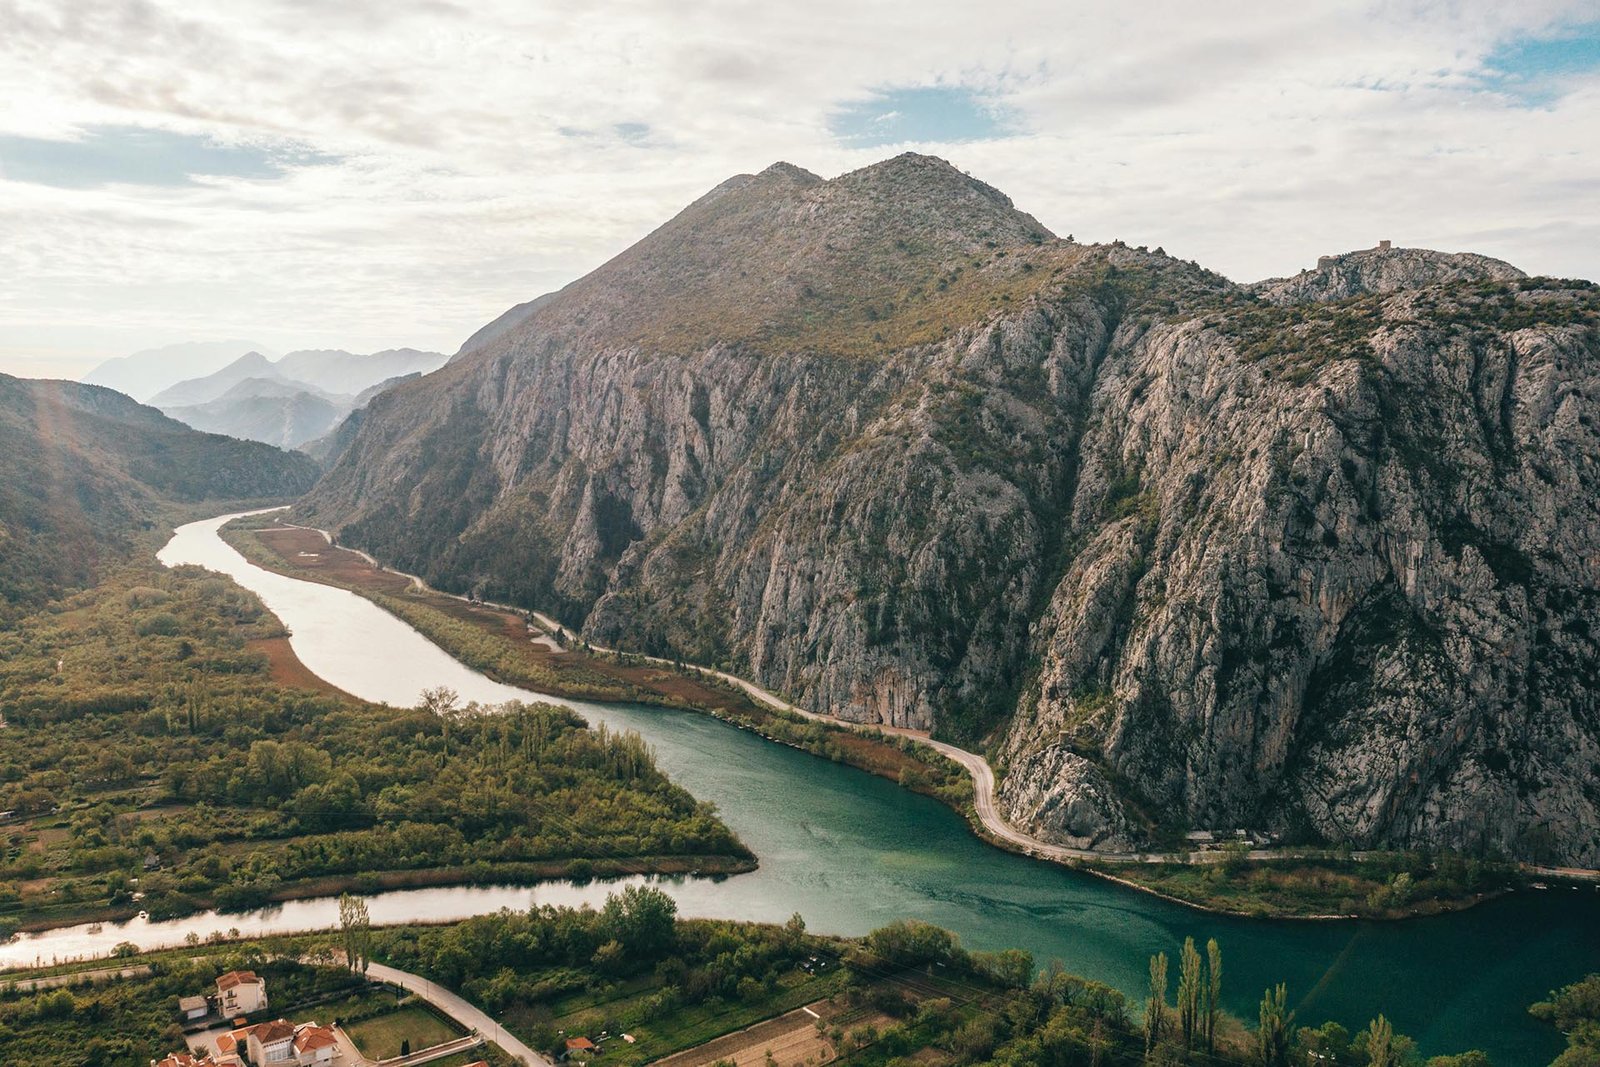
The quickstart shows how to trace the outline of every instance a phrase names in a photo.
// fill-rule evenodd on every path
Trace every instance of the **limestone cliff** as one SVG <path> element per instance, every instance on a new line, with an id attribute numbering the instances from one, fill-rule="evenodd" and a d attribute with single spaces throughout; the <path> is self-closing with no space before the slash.
<path id="1" fill-rule="evenodd" d="M 1600 865 L 1600 653 L 1589 625 L 1600 607 L 1600 297 L 1587 284 L 1530 280 L 1497 261 L 1411 250 L 1366 254 L 1303 278 L 1245 287 L 1156 252 L 1057 240 L 998 192 L 938 161 L 910 155 L 826 182 L 788 164 L 726 182 L 641 243 L 463 352 L 445 369 L 377 397 L 346 452 L 300 510 L 354 542 L 446 586 L 553 609 L 594 640 L 728 665 L 804 702 L 853 719 L 922 726 L 990 749 L 1003 773 L 1001 800 L 1013 818 L 1063 842 L 1138 843 L 1159 828 L 1256 826 L 1304 840 L 1463 847 Z"/>

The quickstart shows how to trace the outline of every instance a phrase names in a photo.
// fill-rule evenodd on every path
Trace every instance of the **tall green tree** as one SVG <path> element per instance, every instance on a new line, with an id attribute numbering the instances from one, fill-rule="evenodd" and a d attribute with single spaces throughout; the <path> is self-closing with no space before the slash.
<path id="1" fill-rule="evenodd" d="M 1369 1023 L 1366 1046 L 1370 1067 L 1396 1067 L 1396 1047 L 1395 1036 L 1392 1024 L 1381 1014 Z"/>
<path id="2" fill-rule="evenodd" d="M 1207 983 L 1205 1001 L 1205 1018 L 1204 1033 L 1207 1050 L 1214 1053 L 1216 1046 L 1216 1029 L 1221 1010 L 1221 1002 L 1222 958 L 1218 942 L 1214 938 L 1207 941 Z"/>
<path id="3" fill-rule="evenodd" d="M 1146 1007 L 1145 1024 L 1145 1043 L 1147 1056 L 1162 1039 L 1165 1023 L 1166 1001 L 1168 982 L 1168 959 L 1164 952 L 1151 956 L 1149 968 L 1149 996 Z"/>
<path id="4" fill-rule="evenodd" d="M 1262 1067 L 1287 1067 L 1289 1060 L 1290 1033 L 1294 1014 L 1287 1007 L 1287 986 L 1281 982 L 1276 988 L 1267 990 L 1260 1004 L 1257 1038 L 1258 1060 Z"/>
<path id="5" fill-rule="evenodd" d="M 1185 1048 L 1192 1051 L 1201 1026 L 1200 1012 L 1202 993 L 1201 960 L 1193 938 L 1188 936 L 1184 942 L 1181 955 L 1178 1000 L 1179 1025 Z"/>
<path id="6" fill-rule="evenodd" d="M 369 912 L 364 899 L 345 892 L 339 899 L 340 924 L 348 966 L 353 970 L 365 973 L 370 962 L 371 927 Z"/>

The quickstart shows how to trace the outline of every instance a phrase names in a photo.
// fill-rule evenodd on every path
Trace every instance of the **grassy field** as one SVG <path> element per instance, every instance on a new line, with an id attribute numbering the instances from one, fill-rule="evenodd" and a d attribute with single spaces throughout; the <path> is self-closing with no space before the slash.
<path id="1" fill-rule="evenodd" d="M 603 1060 L 618 1065 L 642 1065 L 683 1049 L 690 1048 L 837 993 L 843 988 L 843 972 L 837 971 L 818 977 L 794 970 L 779 981 L 776 989 L 755 999 L 685 1006 L 627 1030 L 636 1042 L 607 1041 Z M 507 1015 L 507 1023 L 514 1033 L 528 1034 L 541 1023 L 573 1035 L 597 1036 L 604 1028 L 617 1035 L 620 1025 L 616 1021 L 627 1017 L 660 992 L 660 982 L 630 983 L 599 997 L 587 994 L 557 1000 L 550 1005 Z"/>
<path id="2" fill-rule="evenodd" d="M 348 1025 L 345 1030 L 362 1053 L 371 1059 L 384 1059 L 400 1055 L 404 1043 L 412 1053 L 462 1036 L 463 1031 L 447 1023 L 423 1005 L 408 1004 L 392 1012 Z"/>

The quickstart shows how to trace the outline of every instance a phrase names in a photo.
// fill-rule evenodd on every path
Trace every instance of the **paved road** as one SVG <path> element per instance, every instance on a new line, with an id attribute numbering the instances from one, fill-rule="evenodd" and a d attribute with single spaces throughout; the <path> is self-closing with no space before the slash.
<path id="1" fill-rule="evenodd" d="M 395 984 L 431 1003 L 462 1025 L 481 1034 L 528 1067 L 554 1067 L 550 1060 L 530 1048 L 508 1032 L 494 1019 L 455 993 L 423 977 L 373 962 L 366 973 L 369 978 Z"/>

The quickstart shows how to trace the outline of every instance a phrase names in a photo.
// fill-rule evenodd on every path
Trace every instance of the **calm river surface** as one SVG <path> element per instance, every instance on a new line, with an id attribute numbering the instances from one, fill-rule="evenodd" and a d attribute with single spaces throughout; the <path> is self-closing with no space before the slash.
<path id="1" fill-rule="evenodd" d="M 1525 1007 L 1550 989 L 1600 968 L 1600 892 L 1564 890 L 1521 894 L 1454 915 L 1395 923 L 1250 921 L 1211 916 L 983 844 L 948 808 L 875 777 L 789 749 L 700 714 L 636 706 L 569 703 L 592 722 L 639 731 L 655 748 L 662 768 L 699 798 L 711 801 L 760 859 L 759 871 L 724 880 L 679 879 L 662 882 L 685 915 L 780 921 L 797 911 L 819 932 L 857 935 L 901 916 L 920 918 L 954 930 L 970 948 L 1027 948 L 1040 963 L 1059 957 L 1070 971 L 1118 986 L 1139 1002 L 1149 955 L 1162 949 L 1175 956 L 1184 936 L 1216 937 L 1223 947 L 1229 1008 L 1253 1023 L 1262 989 L 1285 980 L 1302 1023 L 1334 1018 L 1355 1029 L 1381 1010 L 1430 1054 L 1480 1046 L 1502 1067 L 1547 1064 L 1563 1044 L 1559 1036 L 1528 1019 Z M 160 555 L 166 564 L 195 563 L 226 573 L 258 594 L 292 631 L 295 650 L 311 671 L 368 700 L 410 705 L 425 686 L 448 685 L 468 699 L 490 702 L 535 696 L 473 673 L 397 619 L 354 594 L 273 574 L 249 564 L 216 535 L 226 517 L 184 525 Z M 151 947 L 181 943 L 185 935 L 235 927 L 246 933 L 319 929 L 337 922 L 337 902 L 321 898 L 239 915 L 204 914 L 170 922 L 65 928 L 0 944 L 0 966 L 109 951 L 120 940 Z M 537 902 L 599 901 L 612 886 L 555 884 L 533 888 L 447 888 L 388 892 L 369 898 L 374 922 L 454 918 Z"/>

